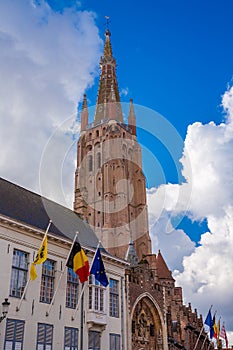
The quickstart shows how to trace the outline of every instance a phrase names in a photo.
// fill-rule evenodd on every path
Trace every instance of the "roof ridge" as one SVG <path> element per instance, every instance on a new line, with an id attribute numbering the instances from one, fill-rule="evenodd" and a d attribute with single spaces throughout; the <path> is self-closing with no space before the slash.
<path id="1" fill-rule="evenodd" d="M 33 191 L 34 190 L 28 189 L 26 188 L 21 185 L 20 185 L 8 180 L 1 177 L 0 176 L 0 181 L 4 181 L 8 183 L 9 184 L 13 185 L 13 186 L 26 191 L 34 195 L 35 196 L 40 197 L 43 201 L 43 199 L 64 208 L 69 210 L 73 212 L 75 212 L 70 208 L 65 206 L 53 200 L 42 195 L 38 193 Z"/>

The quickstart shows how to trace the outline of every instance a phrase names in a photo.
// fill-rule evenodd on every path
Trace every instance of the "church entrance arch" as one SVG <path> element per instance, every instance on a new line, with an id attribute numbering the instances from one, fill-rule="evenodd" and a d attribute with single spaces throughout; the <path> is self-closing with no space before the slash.
<path id="1" fill-rule="evenodd" d="M 163 335 L 165 331 L 162 320 L 162 316 L 158 306 L 154 299 L 150 295 L 149 293 L 145 293 L 137 299 L 133 307 L 131 320 L 132 322 L 132 349 L 137 350 L 163 350 Z"/>

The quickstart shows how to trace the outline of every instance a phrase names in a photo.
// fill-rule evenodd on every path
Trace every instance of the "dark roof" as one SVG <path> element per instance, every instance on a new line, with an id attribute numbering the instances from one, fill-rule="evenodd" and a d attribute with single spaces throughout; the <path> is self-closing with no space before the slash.
<path id="1" fill-rule="evenodd" d="M 42 230 L 46 230 L 49 220 L 52 220 L 52 224 L 50 227 L 49 232 L 61 237 L 73 239 L 78 230 L 78 239 L 81 245 L 95 249 L 98 243 L 98 238 L 92 230 L 89 225 L 82 221 L 76 213 L 69 209 L 28 190 L 4 179 L 0 178 L 0 214 L 13 219 Z"/>

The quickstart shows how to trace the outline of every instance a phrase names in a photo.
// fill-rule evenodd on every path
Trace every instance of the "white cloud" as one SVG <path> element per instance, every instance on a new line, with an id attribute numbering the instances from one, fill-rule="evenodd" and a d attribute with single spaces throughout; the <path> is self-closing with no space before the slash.
<path id="1" fill-rule="evenodd" d="M 192 192 L 190 206 L 193 214 L 196 219 L 210 216 L 211 215 L 223 215 L 225 206 L 227 206 L 233 202 L 232 186 L 233 182 L 232 172 L 233 156 L 232 150 L 233 144 L 233 132 L 231 124 L 224 123 L 217 125 L 211 121 L 208 125 L 203 125 L 199 122 L 189 126 L 186 137 L 184 155 L 181 161 L 183 165 L 183 174 L 187 181 L 192 187 Z M 191 168 L 186 166 L 186 154 L 188 154 L 191 164 Z M 189 182 L 190 174 L 192 175 L 192 183 Z"/>
<path id="2" fill-rule="evenodd" d="M 120 95 L 126 97 L 129 93 L 129 89 L 127 86 L 126 88 L 122 88 L 120 92 Z"/>
<path id="3" fill-rule="evenodd" d="M 62 13 L 54 12 L 45 1 L 35 2 L 26 0 L 18 1 L 0 1 L 0 44 L 1 48 L 0 55 L 0 94 L 1 100 L 0 109 L 1 127 L 0 132 L 1 158 L 0 162 L 1 176 L 33 190 L 39 191 L 38 182 L 40 160 L 44 146 L 56 127 L 71 115 L 75 118 L 77 104 L 80 100 L 85 89 L 92 84 L 94 78 L 98 73 L 97 65 L 101 47 L 101 42 L 94 20 L 94 14 L 90 12 L 67 9 Z M 70 186 L 73 187 L 73 174 L 70 174 Z"/>
<path id="4" fill-rule="evenodd" d="M 151 213 L 149 213 L 149 217 L 150 229 L 152 244 L 152 249 L 156 254 L 160 249 L 162 253 L 169 268 L 176 269 L 181 269 L 183 258 L 186 255 L 190 255 L 194 251 L 195 245 L 183 230 L 177 230 L 172 227 L 170 220 L 170 213 L 164 209 L 158 219 Z"/>
<path id="5" fill-rule="evenodd" d="M 165 246 L 167 259 L 170 268 L 177 269 L 174 275 L 178 284 L 182 286 L 186 302 L 190 301 L 204 316 L 212 303 L 217 311 L 217 317 L 222 316 L 222 321 L 226 322 L 227 329 L 232 331 L 233 318 L 232 314 L 233 302 L 233 282 L 231 277 L 233 268 L 233 170 L 233 87 L 227 90 L 223 96 L 222 103 L 226 116 L 226 121 L 217 126 L 214 122 L 204 125 L 199 122 L 189 125 L 185 141 L 183 156 L 181 160 L 183 167 L 183 175 L 187 182 L 181 185 L 164 185 L 148 191 L 148 200 L 152 238 L 156 235 L 155 248 L 165 245 L 163 232 L 172 232 L 175 238 L 179 237 L 179 248 L 184 257 L 181 267 L 181 259 L 173 259 L 174 249 L 174 244 L 169 243 Z M 195 220 L 206 219 L 209 231 L 201 235 L 200 246 L 193 248 L 182 230 L 173 231 L 169 220 L 172 215 L 176 216 L 180 210 L 181 215 L 189 214 Z M 154 225 L 157 219 L 158 226 Z M 233 337 L 229 340 L 233 342 Z"/>
<path id="6" fill-rule="evenodd" d="M 86 88 L 93 83 L 94 76 L 98 74 L 97 66 L 101 43 L 94 21 L 94 13 L 66 9 L 61 13 L 53 11 L 45 1 L 36 2 L 25 0 L 0 1 L 0 95 L 1 99 L 0 110 L 1 125 L 0 134 L 1 156 L 0 160 L 1 176 L 33 190 L 39 190 L 38 181 L 40 161 L 44 147 L 57 125 L 63 125 L 60 129 L 71 128 L 63 121 L 76 113 L 76 105 Z M 214 122 L 204 125 L 198 122 L 189 126 L 185 142 L 184 154 L 182 160 L 183 174 L 187 182 L 181 185 L 171 184 L 161 186 L 157 189 L 151 189 L 148 194 L 151 233 L 153 238 L 153 250 L 160 248 L 165 256 L 170 268 L 176 268 L 176 280 L 183 287 L 186 300 L 191 300 L 205 315 L 211 302 L 226 322 L 227 329 L 233 324 L 232 314 L 233 284 L 231 277 L 233 266 L 233 190 L 233 87 L 224 94 L 222 101 L 226 114 L 226 121 L 218 126 Z M 202 234 L 200 247 L 195 247 L 183 230 L 174 230 L 169 221 L 172 215 L 183 214 L 187 211 L 195 219 L 207 218 L 209 232 Z M 74 160 L 68 154 L 64 166 L 64 173 L 68 193 L 73 193 Z M 72 140 L 71 132 L 62 135 L 68 139 L 67 145 L 71 146 Z"/>

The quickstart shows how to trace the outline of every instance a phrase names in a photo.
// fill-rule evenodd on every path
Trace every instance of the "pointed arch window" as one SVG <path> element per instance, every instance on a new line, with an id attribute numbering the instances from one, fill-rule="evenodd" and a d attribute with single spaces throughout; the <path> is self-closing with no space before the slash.
<path id="1" fill-rule="evenodd" d="M 101 155 L 99 151 L 97 154 L 97 168 L 100 168 L 101 166 Z"/>
<path id="2" fill-rule="evenodd" d="M 90 173 L 93 169 L 93 157 L 94 156 L 90 155 L 88 157 L 88 169 Z"/>

